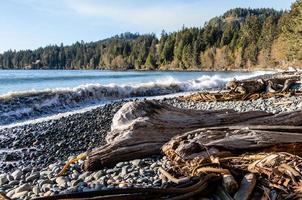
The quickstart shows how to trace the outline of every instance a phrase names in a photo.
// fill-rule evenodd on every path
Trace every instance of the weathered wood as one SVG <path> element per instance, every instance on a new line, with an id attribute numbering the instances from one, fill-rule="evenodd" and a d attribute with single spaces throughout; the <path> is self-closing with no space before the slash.
<path id="1" fill-rule="evenodd" d="M 243 80 L 236 80 L 236 79 L 229 81 L 226 85 L 227 91 L 213 92 L 200 92 L 182 97 L 180 97 L 180 100 L 189 101 L 200 101 L 204 102 L 211 101 L 225 101 L 248 100 L 254 100 L 260 98 L 266 99 L 274 96 L 277 97 L 282 96 L 297 95 L 301 95 L 301 90 L 299 90 L 301 85 L 301 73 L 295 72 L 290 73 L 280 73 L 269 75 L 264 75 Z"/>
<path id="2" fill-rule="evenodd" d="M 251 174 L 253 173 L 245 175 L 241 182 L 241 185 L 239 189 L 235 195 L 234 198 L 234 200 L 248 200 L 250 197 L 255 187 L 256 183 L 256 178 L 255 174 Z"/>
<path id="3" fill-rule="evenodd" d="M 174 183 L 179 184 L 189 182 L 190 178 L 189 177 L 177 178 L 174 177 L 161 167 L 159 167 L 158 171 L 163 175 L 170 181 Z"/>
<path id="4" fill-rule="evenodd" d="M 209 111 L 180 109 L 166 104 L 162 104 L 155 101 L 145 101 L 143 102 L 131 102 L 127 103 L 118 111 L 114 117 L 112 125 L 112 130 L 108 134 L 106 138 L 107 144 L 89 153 L 84 166 L 85 170 L 96 170 L 106 166 L 114 165 L 118 162 L 144 157 L 160 153 L 160 149 L 164 143 L 170 140 L 173 136 L 200 128 L 207 127 L 234 125 L 264 125 L 268 124 L 275 125 L 302 125 L 302 111 L 280 114 L 276 115 L 269 113 L 259 111 L 255 111 L 240 113 L 230 110 Z"/>
<path id="5" fill-rule="evenodd" d="M 234 178 L 232 174 L 225 174 L 221 177 L 223 177 L 223 183 L 222 181 L 223 186 L 228 193 L 230 194 L 234 194 L 238 189 L 238 184 Z"/>
<path id="6" fill-rule="evenodd" d="M 177 166 L 181 166 L 185 165 L 192 166 L 198 166 L 202 163 L 209 162 L 210 156 L 219 157 L 225 157 L 226 154 L 231 155 L 239 155 L 243 153 L 260 151 L 267 152 L 285 151 L 293 153 L 294 152 L 298 155 L 302 154 L 302 127 L 296 127 L 264 126 L 237 126 L 233 127 L 216 127 L 199 129 L 174 137 L 162 147 L 164 154 Z M 187 173 L 191 173 L 190 169 Z"/>
<path id="7" fill-rule="evenodd" d="M 163 146 L 163 151 L 167 158 L 170 162 L 174 170 L 183 175 L 190 175 L 197 176 L 201 174 L 216 173 L 224 175 L 230 172 L 237 178 L 241 176 L 242 172 L 250 172 L 259 175 L 258 180 L 259 180 L 258 187 L 263 187 L 276 188 L 282 195 L 282 199 L 295 199 L 291 197 L 301 194 L 302 176 L 302 157 L 302 126 L 265 126 L 246 126 L 224 127 L 217 127 L 205 128 L 193 131 L 173 137 L 170 141 Z M 234 199 L 248 199 L 252 191 L 252 185 L 246 184 L 234 195 Z"/>

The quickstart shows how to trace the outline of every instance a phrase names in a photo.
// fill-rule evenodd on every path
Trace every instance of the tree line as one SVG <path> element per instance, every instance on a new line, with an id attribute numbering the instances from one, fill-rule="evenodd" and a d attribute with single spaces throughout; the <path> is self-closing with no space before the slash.
<path id="1" fill-rule="evenodd" d="M 142 35 L 138 34 L 126 33 L 103 40 L 95 42 L 86 43 L 82 41 L 69 46 L 59 45 L 51 45 L 33 50 L 14 51 L 10 50 L 0 54 L 0 68 L 5 69 L 104 69 L 124 70 L 126 69 L 147 70 L 221 70 L 240 69 L 269 68 L 277 66 L 281 66 L 298 65 L 302 64 L 302 1 L 299 0 L 294 3 L 289 11 L 278 11 L 271 9 L 249 9 L 237 8 L 228 11 L 221 16 L 213 18 L 200 28 L 188 28 L 184 27 L 178 31 L 170 33 L 162 32 L 159 40 L 155 34 L 146 34 Z"/>

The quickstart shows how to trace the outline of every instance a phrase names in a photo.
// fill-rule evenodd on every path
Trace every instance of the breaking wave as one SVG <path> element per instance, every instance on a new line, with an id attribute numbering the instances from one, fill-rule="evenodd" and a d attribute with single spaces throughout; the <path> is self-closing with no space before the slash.
<path id="1" fill-rule="evenodd" d="M 213 89 L 222 89 L 226 82 L 234 78 L 239 79 L 247 78 L 262 74 L 264 73 L 262 72 L 248 74 L 234 77 L 224 77 L 217 75 L 210 76 L 206 75 L 194 80 L 184 81 L 180 81 L 172 77 L 167 77 L 151 82 L 135 84 L 127 84 L 123 85 L 111 84 L 106 85 L 96 84 L 87 84 L 72 88 L 67 88 L 47 89 L 40 91 L 32 90 L 30 91 L 9 93 L 0 96 L 0 125 L 9 124 L 19 120 L 27 119 L 43 115 L 61 112 L 104 101 L 116 100 L 125 98 L 155 96 L 177 93 Z"/>

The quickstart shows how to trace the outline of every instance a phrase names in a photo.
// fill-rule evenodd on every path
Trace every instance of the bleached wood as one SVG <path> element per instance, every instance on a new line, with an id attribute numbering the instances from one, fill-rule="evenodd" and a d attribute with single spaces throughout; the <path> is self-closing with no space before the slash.
<path id="1" fill-rule="evenodd" d="M 106 166 L 110 166 L 122 161 L 145 157 L 155 154 L 159 154 L 162 146 L 174 136 L 200 128 L 209 127 L 243 125 L 302 125 L 301 111 L 275 115 L 270 113 L 255 111 L 240 113 L 230 110 L 209 111 L 181 109 L 165 104 L 159 103 L 156 101 L 145 101 L 143 102 L 131 102 L 127 103 L 118 111 L 114 117 L 112 125 L 112 129 L 108 134 L 106 138 L 107 144 L 89 153 L 85 165 L 85 170 L 96 170 Z"/>

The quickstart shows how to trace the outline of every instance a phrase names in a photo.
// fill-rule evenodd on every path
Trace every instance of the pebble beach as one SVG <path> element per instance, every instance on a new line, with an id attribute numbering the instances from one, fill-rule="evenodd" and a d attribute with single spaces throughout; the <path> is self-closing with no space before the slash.
<path id="1" fill-rule="evenodd" d="M 63 118 L 50 120 L 38 123 L 0 129 L 0 192 L 13 199 L 31 199 L 37 197 L 74 192 L 99 190 L 103 188 L 128 187 L 164 187 L 167 183 L 158 171 L 158 167 L 169 165 L 165 158 L 159 155 L 147 158 L 118 163 L 112 168 L 105 168 L 99 171 L 93 172 L 86 172 L 82 170 L 81 166 L 84 161 L 80 160 L 72 166 L 64 176 L 57 176 L 67 160 L 69 160 L 80 154 L 100 146 L 105 143 L 104 139 L 111 126 L 111 121 L 114 115 L 121 107 L 124 101 L 109 104 L 95 108 L 86 112 L 74 114 Z M 242 112 L 253 110 L 260 110 L 273 113 L 288 112 L 302 109 L 302 98 L 298 96 L 291 96 L 280 98 L 260 99 L 252 101 L 206 102 L 182 102 L 177 97 L 157 100 L 180 108 L 206 110 L 232 109 Z M 136 99 L 132 101 L 144 101 Z"/>

